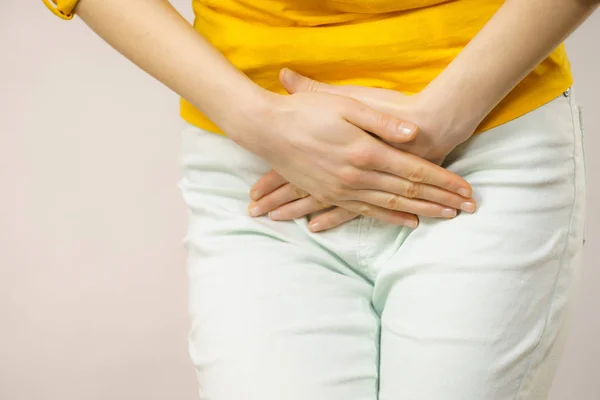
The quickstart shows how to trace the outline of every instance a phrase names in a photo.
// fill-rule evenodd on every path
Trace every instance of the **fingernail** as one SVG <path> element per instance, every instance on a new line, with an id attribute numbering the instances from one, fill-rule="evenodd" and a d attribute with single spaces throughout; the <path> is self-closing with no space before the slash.
<path id="1" fill-rule="evenodd" d="M 457 211 L 455 209 L 445 208 L 446 209 L 442 209 L 441 214 L 442 217 L 451 218 L 455 217 L 457 215 Z"/>
<path id="2" fill-rule="evenodd" d="M 270 219 L 275 220 L 281 219 L 280 218 L 280 211 L 276 210 L 274 211 L 270 211 L 268 215 Z"/>
<path id="3" fill-rule="evenodd" d="M 398 130 L 398 134 L 401 135 L 409 136 L 413 134 L 417 129 L 417 126 L 411 123 L 406 122 L 403 122 L 399 125 Z"/>
<path id="4" fill-rule="evenodd" d="M 465 188 L 461 188 L 457 190 L 458 194 L 464 197 L 470 197 L 471 194 L 469 190 Z"/>
<path id="5" fill-rule="evenodd" d="M 261 196 L 261 194 L 259 190 L 255 189 L 251 191 L 250 195 L 252 200 L 258 200 Z"/>
<path id="6" fill-rule="evenodd" d="M 260 215 L 261 213 L 260 207 L 256 206 L 255 206 L 251 208 L 250 209 L 250 214 L 252 217 L 256 217 Z"/>
<path id="7" fill-rule="evenodd" d="M 460 207 L 461 210 L 466 212 L 469 213 L 473 213 L 475 210 L 475 204 L 471 202 L 463 202 Z"/>
<path id="8" fill-rule="evenodd" d="M 313 232 L 315 232 L 319 230 L 320 228 L 320 224 L 318 222 L 314 222 L 314 223 L 309 224 L 309 229 Z"/>
<path id="9" fill-rule="evenodd" d="M 287 83 L 290 84 L 294 83 L 293 82 L 294 72 L 288 68 L 283 68 L 282 73 L 282 80 Z"/>
<path id="10" fill-rule="evenodd" d="M 418 222 L 414 220 L 406 220 L 404 223 L 405 226 L 413 229 L 417 228 L 418 224 Z"/>

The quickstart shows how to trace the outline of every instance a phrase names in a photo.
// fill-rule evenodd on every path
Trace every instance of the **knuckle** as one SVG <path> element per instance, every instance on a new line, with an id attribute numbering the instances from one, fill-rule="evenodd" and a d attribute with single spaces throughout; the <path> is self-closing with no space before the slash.
<path id="1" fill-rule="evenodd" d="M 371 147 L 366 145 L 362 145 L 351 150 L 349 155 L 350 161 L 354 166 L 361 168 L 367 167 L 371 166 L 374 161 L 375 153 Z"/>
<path id="2" fill-rule="evenodd" d="M 371 206 L 370 206 L 366 204 L 362 204 L 357 207 L 357 213 L 360 214 L 367 216 L 371 215 L 373 211 Z"/>
<path id="3" fill-rule="evenodd" d="M 394 129 L 398 124 L 396 119 L 388 115 L 381 112 L 377 112 L 376 125 L 382 132 L 393 131 L 394 131 Z"/>
<path id="4" fill-rule="evenodd" d="M 385 208 L 394 210 L 398 209 L 399 205 L 399 197 L 395 195 L 390 195 L 386 200 L 384 204 L 384 206 Z"/>
<path id="5" fill-rule="evenodd" d="M 457 202 L 455 197 L 453 194 L 449 193 L 446 193 L 441 196 L 441 197 L 437 202 L 441 204 L 444 204 L 450 206 L 456 205 Z"/>
<path id="6" fill-rule="evenodd" d="M 420 193 L 421 189 L 421 185 L 418 183 L 409 181 L 406 185 L 403 195 L 408 198 L 417 198 Z"/>
<path id="7" fill-rule="evenodd" d="M 297 199 L 306 197 L 309 194 L 303 190 L 294 185 L 292 185 L 292 193 L 293 197 L 297 198 Z"/>
<path id="8" fill-rule="evenodd" d="M 314 92 L 318 92 L 320 89 L 320 83 L 317 81 L 311 79 L 307 79 L 306 83 L 305 83 L 307 91 Z"/>
<path id="9" fill-rule="evenodd" d="M 342 183 L 350 187 L 354 187 L 361 183 L 362 179 L 362 172 L 358 170 L 354 169 L 343 169 L 339 172 Z"/>
<path id="10" fill-rule="evenodd" d="M 444 188 L 451 188 L 458 184 L 459 184 L 460 181 L 453 176 L 448 176 L 448 178 L 443 181 Z"/>
<path id="11" fill-rule="evenodd" d="M 424 181 L 425 179 L 425 171 L 423 167 L 421 166 L 415 166 L 408 172 L 408 176 L 407 176 L 410 181 L 420 183 Z"/>

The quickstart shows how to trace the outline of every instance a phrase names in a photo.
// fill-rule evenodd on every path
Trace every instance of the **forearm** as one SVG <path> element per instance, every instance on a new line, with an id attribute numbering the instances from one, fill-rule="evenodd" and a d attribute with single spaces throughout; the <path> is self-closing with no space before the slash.
<path id="1" fill-rule="evenodd" d="M 422 93 L 422 97 L 429 106 L 450 114 L 449 119 L 453 119 L 457 125 L 471 126 L 476 125 L 528 74 L 578 27 L 598 7 L 598 0 L 508 0 L 468 45 Z"/>
<path id="2" fill-rule="evenodd" d="M 255 111 L 250 108 L 259 107 L 263 91 L 233 66 L 208 42 L 165 0 L 80 0 L 76 13 L 102 38 L 134 63 L 186 99 L 224 129 L 230 118 L 231 110 L 235 109 L 237 115 L 246 113 L 250 115 Z"/>

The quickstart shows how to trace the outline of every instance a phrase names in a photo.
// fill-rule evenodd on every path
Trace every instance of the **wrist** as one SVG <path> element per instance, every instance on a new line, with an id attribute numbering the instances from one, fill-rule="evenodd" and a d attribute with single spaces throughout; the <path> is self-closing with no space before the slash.
<path id="1" fill-rule="evenodd" d="M 282 96 L 264 89 L 256 85 L 243 92 L 238 91 L 234 95 L 228 96 L 224 102 L 218 102 L 220 110 L 217 117 L 213 120 L 217 126 L 219 126 L 228 137 L 239 145 L 256 154 L 260 155 L 261 151 L 267 143 L 264 136 L 269 134 L 268 129 L 273 118 L 273 111 L 281 99 Z"/>
<path id="2" fill-rule="evenodd" d="M 240 82 L 234 82 L 228 83 L 226 87 L 220 86 L 212 95 L 206 96 L 206 92 L 198 91 L 201 95 L 197 102 L 192 101 L 193 105 L 207 116 L 212 121 L 231 139 L 236 142 L 245 139 L 246 134 L 256 122 L 264 115 L 271 105 L 273 93 L 268 91 L 248 80 Z"/>
<path id="3" fill-rule="evenodd" d="M 489 111 L 486 108 L 482 101 L 474 96 L 470 96 L 468 92 L 457 88 L 443 87 L 434 81 L 419 93 L 415 95 L 417 107 L 422 109 L 426 109 L 429 114 L 436 122 L 440 130 L 449 136 L 458 136 L 458 139 L 466 139 L 470 136 L 485 117 Z"/>

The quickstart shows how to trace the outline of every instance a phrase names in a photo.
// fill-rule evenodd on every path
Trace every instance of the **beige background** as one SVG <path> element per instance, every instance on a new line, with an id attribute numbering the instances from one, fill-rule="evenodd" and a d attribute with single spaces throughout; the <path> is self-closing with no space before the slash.
<path id="1" fill-rule="evenodd" d="M 38 1 L 1 0 L 0 36 L 0 400 L 193 400 L 196 392 L 194 373 L 187 357 L 186 281 L 182 243 L 186 213 L 175 184 L 179 178 L 178 153 L 180 126 L 176 96 L 139 71 L 101 41 L 79 21 L 69 23 L 53 18 Z M 586 109 L 587 150 L 590 191 L 585 269 L 571 336 L 553 390 L 551 400 L 600 400 L 600 319 L 599 306 L 600 273 L 594 262 L 600 258 L 600 216 L 596 206 L 600 199 L 600 11 L 571 37 L 568 47 L 575 71 L 577 96 Z M 189 0 L 173 2 L 189 16 Z"/>

